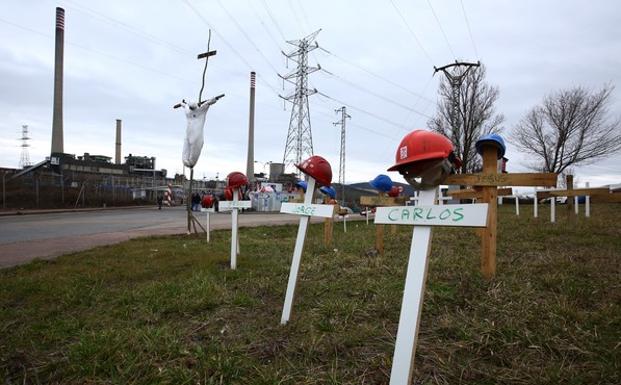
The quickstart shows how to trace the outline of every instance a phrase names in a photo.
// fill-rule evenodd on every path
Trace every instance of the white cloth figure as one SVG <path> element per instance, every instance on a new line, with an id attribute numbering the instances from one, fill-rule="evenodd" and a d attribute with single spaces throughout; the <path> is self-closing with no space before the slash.
<path id="1" fill-rule="evenodd" d="M 198 160 L 204 143 L 203 132 L 207 112 L 210 106 L 216 103 L 217 98 L 212 98 L 199 106 L 195 103 L 189 103 L 183 105 L 185 111 L 187 122 L 186 134 L 184 140 L 183 153 L 182 157 L 183 163 L 186 167 L 193 168 Z"/>

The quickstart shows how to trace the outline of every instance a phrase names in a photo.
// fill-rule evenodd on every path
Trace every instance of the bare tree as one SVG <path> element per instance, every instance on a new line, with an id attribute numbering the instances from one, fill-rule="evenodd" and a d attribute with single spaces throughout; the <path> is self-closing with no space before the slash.
<path id="1" fill-rule="evenodd" d="M 540 171 L 561 173 L 573 165 L 590 163 L 621 150 L 621 122 L 618 118 L 610 120 L 608 108 L 613 86 L 606 85 L 600 90 L 592 91 L 582 87 L 576 87 L 559 91 L 545 97 L 541 105 L 535 107 L 526 114 L 513 130 L 513 139 L 520 149 L 536 157 L 536 161 L 531 163 L 528 167 Z"/>
<path id="2" fill-rule="evenodd" d="M 449 79 L 443 78 L 438 91 L 440 98 L 438 102 L 436 116 L 428 122 L 428 127 L 432 130 L 447 136 L 454 144 L 456 154 L 462 161 L 461 173 L 480 171 L 482 161 L 476 155 L 475 143 L 482 135 L 501 132 L 503 128 L 501 126 L 504 121 L 504 116 L 495 112 L 495 103 L 499 94 L 498 88 L 488 85 L 485 81 L 486 69 L 482 65 L 468 71 L 463 80 L 457 94 L 458 104 L 456 110 L 453 105 L 454 93 Z M 460 73 L 454 72 L 455 77 Z M 454 71 L 461 71 L 457 67 Z"/>

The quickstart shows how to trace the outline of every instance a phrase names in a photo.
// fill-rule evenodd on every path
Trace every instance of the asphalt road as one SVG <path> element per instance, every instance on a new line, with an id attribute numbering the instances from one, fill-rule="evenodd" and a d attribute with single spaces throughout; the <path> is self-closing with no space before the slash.
<path id="1" fill-rule="evenodd" d="M 187 232 L 186 212 L 184 207 L 164 208 L 160 210 L 153 208 L 132 208 L 113 210 L 0 216 L 0 268 L 12 266 L 28 262 L 36 258 L 49 259 L 60 255 L 83 250 L 98 246 L 116 243 L 140 236 L 175 234 L 183 234 Z M 253 213 L 242 213 L 239 217 L 240 226 L 277 225 L 289 223 L 297 223 L 299 217 L 276 213 L 265 214 Z M 231 215 L 226 213 L 211 214 L 211 229 L 230 228 Z M 205 227 L 206 221 L 206 213 L 194 213 Z M 312 220 L 318 222 L 321 218 Z"/>

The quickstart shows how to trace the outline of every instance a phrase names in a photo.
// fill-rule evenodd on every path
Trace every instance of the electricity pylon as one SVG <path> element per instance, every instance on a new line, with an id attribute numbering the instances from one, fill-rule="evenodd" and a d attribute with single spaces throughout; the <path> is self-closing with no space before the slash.
<path id="1" fill-rule="evenodd" d="M 341 125 L 341 133 L 339 170 L 339 174 L 338 179 L 342 189 L 341 196 L 342 206 L 345 206 L 345 173 L 346 139 L 346 119 L 351 118 L 351 116 L 347 114 L 345 105 L 340 108 L 335 110 L 336 113 L 341 113 L 341 117 L 340 121 L 333 123 L 336 126 Z"/>
<path id="2" fill-rule="evenodd" d="M 20 158 L 19 167 L 21 168 L 25 168 L 31 165 L 28 148 L 30 146 L 28 142 L 31 139 L 28 135 L 28 125 L 22 125 L 22 136 L 20 139 L 22 143 L 21 145 L 22 149 Z"/>
<path id="3" fill-rule="evenodd" d="M 308 67 L 308 53 L 319 47 L 317 43 L 313 43 L 317 35 L 322 30 L 320 29 L 303 38 L 298 40 L 287 41 L 287 43 L 297 47 L 295 51 L 288 53 L 283 52 L 283 55 L 297 64 L 297 68 L 292 72 L 286 75 L 279 75 L 283 80 L 295 85 L 295 92 L 287 96 L 278 95 L 285 100 L 293 103 L 283 159 L 285 169 L 292 165 L 301 163 L 304 158 L 313 155 L 313 149 L 311 125 L 308 100 L 308 96 L 315 94 L 317 90 L 308 88 L 308 75 L 321 69 L 319 65 L 316 67 Z M 300 177 L 302 172 L 296 171 Z"/>
<path id="4" fill-rule="evenodd" d="M 481 62 L 474 63 L 454 61 L 456 62 L 438 68 L 434 66 L 434 75 L 441 70 L 450 82 L 452 93 L 452 104 L 451 123 L 451 127 L 454 133 L 458 132 L 459 99 L 460 95 L 460 91 L 463 80 L 472 67 L 479 67 Z M 449 69 L 455 67 L 455 70 L 451 72 Z"/>

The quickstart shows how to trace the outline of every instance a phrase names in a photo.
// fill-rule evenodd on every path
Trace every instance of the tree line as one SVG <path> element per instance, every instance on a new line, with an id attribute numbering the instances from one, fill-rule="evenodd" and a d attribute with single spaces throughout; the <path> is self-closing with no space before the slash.
<path id="1" fill-rule="evenodd" d="M 610 108 L 614 86 L 606 83 L 599 89 L 591 89 L 581 86 L 576 86 L 558 90 L 545 95 L 540 103 L 531 107 L 507 135 L 510 143 L 514 145 L 531 159 L 524 166 L 539 172 L 563 173 L 573 166 L 593 163 L 621 151 L 621 117 L 612 115 Z M 481 168 L 481 158 L 476 156 L 475 143 L 481 136 L 491 133 L 503 133 L 505 118 L 503 114 L 497 112 L 495 105 L 499 96 L 499 87 L 490 85 L 485 79 L 486 67 L 482 65 L 465 73 L 456 93 L 447 77 L 442 79 L 439 87 L 437 108 L 435 116 L 427 122 L 429 128 L 446 136 L 454 143 L 456 153 L 462 160 L 461 173 L 478 172 Z M 460 68 L 453 68 L 453 75 L 459 76 Z"/>

